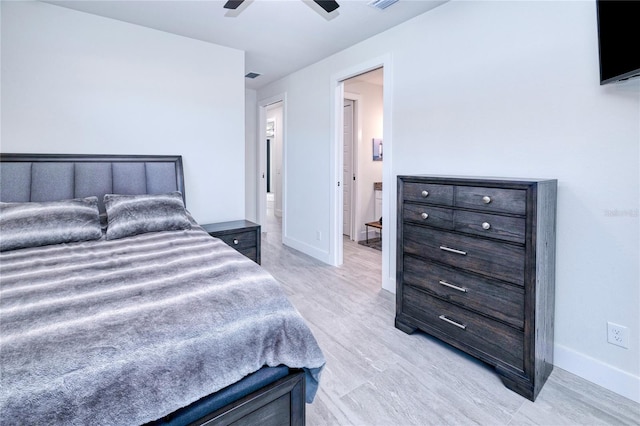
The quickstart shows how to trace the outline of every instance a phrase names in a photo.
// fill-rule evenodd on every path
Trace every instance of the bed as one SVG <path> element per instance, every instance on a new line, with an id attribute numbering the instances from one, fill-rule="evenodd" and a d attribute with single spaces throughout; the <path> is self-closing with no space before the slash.
<path id="1" fill-rule="evenodd" d="M 1 154 L 0 171 L 0 424 L 140 425 L 225 424 L 304 424 L 305 404 L 313 401 L 325 363 L 324 356 L 307 324 L 286 297 L 278 282 L 264 269 L 203 230 L 187 210 L 181 156 L 137 156 Z"/>

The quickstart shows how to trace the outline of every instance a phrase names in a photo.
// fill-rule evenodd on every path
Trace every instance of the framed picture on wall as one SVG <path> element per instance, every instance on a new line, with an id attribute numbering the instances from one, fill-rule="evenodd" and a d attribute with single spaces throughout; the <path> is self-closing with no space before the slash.
<path id="1" fill-rule="evenodd" d="M 383 159 L 383 146 L 382 139 L 378 139 L 374 138 L 373 140 L 372 138 L 373 152 L 373 161 L 382 161 Z"/>

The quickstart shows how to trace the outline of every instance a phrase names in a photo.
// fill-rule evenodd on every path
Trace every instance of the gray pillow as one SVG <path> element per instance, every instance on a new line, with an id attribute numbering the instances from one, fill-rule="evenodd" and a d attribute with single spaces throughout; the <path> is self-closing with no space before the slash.
<path id="1" fill-rule="evenodd" d="M 0 202 L 0 251 L 56 244 L 100 239 L 102 235 L 100 224 L 98 206 L 98 200 L 95 196 L 86 198 L 45 202 L 12 203 Z"/>
<path id="2" fill-rule="evenodd" d="M 176 191 L 170 193 L 154 195 L 131 195 L 105 194 L 104 199 L 108 222 L 106 234 L 106 238 L 110 240 L 122 238 L 143 233 L 176 230 L 191 229 L 191 224 L 187 215 L 181 193 Z"/>

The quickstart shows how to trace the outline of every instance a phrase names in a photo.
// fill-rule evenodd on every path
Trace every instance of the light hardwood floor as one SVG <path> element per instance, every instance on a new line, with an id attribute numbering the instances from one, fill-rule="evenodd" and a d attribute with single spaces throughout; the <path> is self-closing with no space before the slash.
<path id="1" fill-rule="evenodd" d="M 364 425 L 368 426 L 409 425 L 640 425 L 640 405 L 556 367 L 534 403 L 505 388 L 492 368 L 439 341 L 419 332 L 408 335 L 394 328 L 395 296 L 381 288 L 381 252 L 344 240 L 344 266 L 332 267 L 281 244 L 281 223 L 272 215 L 268 215 L 267 233 L 262 235 L 262 264 L 283 286 L 291 301 L 307 321 L 323 350 L 327 361 L 315 401 L 307 406 L 307 422 L 308 426 L 329 425 Z"/>

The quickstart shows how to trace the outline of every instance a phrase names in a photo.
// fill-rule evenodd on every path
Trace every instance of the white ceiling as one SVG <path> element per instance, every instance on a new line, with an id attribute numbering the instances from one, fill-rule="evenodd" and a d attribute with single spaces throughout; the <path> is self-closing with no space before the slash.
<path id="1" fill-rule="evenodd" d="M 45 2 L 69 8 L 245 51 L 245 73 L 255 72 L 263 75 L 252 80 L 245 79 L 247 89 L 257 89 L 302 68 L 443 4 L 448 0 L 400 0 L 383 11 L 368 6 L 369 0 L 337 0 L 341 7 L 329 15 L 310 0 L 247 0 L 235 12 L 222 8 L 226 0 L 53 0 Z"/>

